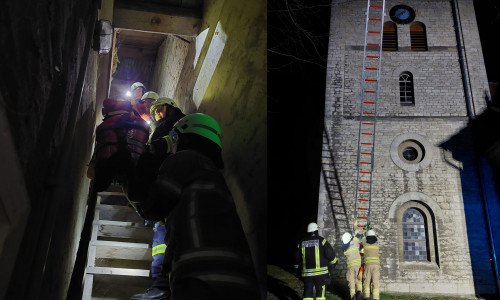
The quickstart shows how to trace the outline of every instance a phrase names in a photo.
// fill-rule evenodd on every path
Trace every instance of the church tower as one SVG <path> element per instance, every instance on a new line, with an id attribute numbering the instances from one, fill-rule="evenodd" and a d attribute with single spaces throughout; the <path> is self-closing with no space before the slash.
<path id="1" fill-rule="evenodd" d="M 386 0 L 384 9 L 382 49 L 374 144 L 369 220 L 380 238 L 381 293 L 440 294 L 468 296 L 497 293 L 497 276 L 492 258 L 492 239 L 487 200 L 484 194 L 488 187 L 488 169 L 474 153 L 469 126 L 470 118 L 484 111 L 489 93 L 488 84 L 474 8 L 473 0 Z M 382 6 L 383 0 L 332 0 L 332 7 L 325 104 L 325 126 L 323 140 L 322 165 L 318 212 L 318 223 L 323 230 L 319 233 L 330 241 L 341 259 L 336 272 L 338 282 L 345 282 L 345 260 L 340 249 L 342 233 L 351 231 L 359 196 L 357 159 L 365 36 L 368 3 Z"/>

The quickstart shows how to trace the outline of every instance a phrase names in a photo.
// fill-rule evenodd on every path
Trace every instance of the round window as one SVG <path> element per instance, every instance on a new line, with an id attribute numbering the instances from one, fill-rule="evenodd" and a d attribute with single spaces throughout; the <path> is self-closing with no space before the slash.
<path id="1" fill-rule="evenodd" d="M 406 163 L 411 164 L 415 164 L 419 163 L 423 160 L 425 156 L 425 152 L 424 148 L 421 143 L 415 140 L 405 140 L 399 144 L 398 149 L 398 154 L 401 160 Z"/>

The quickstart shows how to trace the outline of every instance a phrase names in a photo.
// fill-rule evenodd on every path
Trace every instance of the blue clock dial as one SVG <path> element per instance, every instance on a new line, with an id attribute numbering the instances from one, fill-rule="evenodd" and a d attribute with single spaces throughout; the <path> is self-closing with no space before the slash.
<path id="1" fill-rule="evenodd" d="M 407 24 L 413 21 L 415 17 L 415 11 L 410 7 L 406 5 L 397 5 L 392 8 L 389 13 L 390 18 L 395 22 L 399 24 Z"/>
<path id="2" fill-rule="evenodd" d="M 395 13 L 395 17 L 401 20 L 405 20 L 409 18 L 410 16 L 410 14 L 408 10 L 401 8 L 399 9 L 397 9 Z"/>

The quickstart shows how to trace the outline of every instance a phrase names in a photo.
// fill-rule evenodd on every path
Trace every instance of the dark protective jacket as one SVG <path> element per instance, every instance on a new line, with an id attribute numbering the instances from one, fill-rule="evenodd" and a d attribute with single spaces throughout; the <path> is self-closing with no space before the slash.
<path id="1" fill-rule="evenodd" d="M 194 150 L 184 150 L 168 156 L 161 166 L 158 176 L 151 189 L 148 199 L 142 206 L 144 215 L 151 220 L 165 220 L 166 233 L 165 242 L 167 246 L 164 262 L 164 272 L 169 272 L 173 296 L 177 293 L 188 293 L 194 299 L 259 299 L 259 290 L 247 242 L 231 194 L 226 185 L 224 177 L 209 158 Z M 210 286 L 209 290 L 218 296 L 204 294 L 203 289 L 196 290 L 197 285 Z M 174 290 L 181 286 L 192 286 L 191 290 Z"/>
<path id="2" fill-rule="evenodd" d="M 316 234 L 310 234 L 300 241 L 296 254 L 296 263 L 295 267 L 301 270 L 302 277 L 318 276 L 328 274 L 329 272 L 329 267 L 337 263 L 337 258 L 333 249 L 326 239 Z"/>
<path id="3" fill-rule="evenodd" d="M 169 106 L 166 112 L 166 116 L 157 122 L 156 126 L 150 138 L 150 143 L 151 151 L 162 160 L 165 159 L 172 150 L 171 147 L 172 146 L 165 138 L 165 136 L 168 136 L 174 125 L 178 120 L 185 116 L 179 109 L 173 108 Z"/>

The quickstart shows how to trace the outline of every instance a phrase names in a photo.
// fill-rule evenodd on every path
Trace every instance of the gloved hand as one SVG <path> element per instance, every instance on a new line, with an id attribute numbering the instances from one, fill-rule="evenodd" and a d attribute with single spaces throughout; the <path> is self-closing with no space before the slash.
<path id="1" fill-rule="evenodd" d="M 151 151 L 156 155 L 163 157 L 164 155 L 171 154 L 173 146 L 173 142 L 170 136 L 167 135 L 167 136 L 156 139 L 150 143 L 151 147 Z"/>

